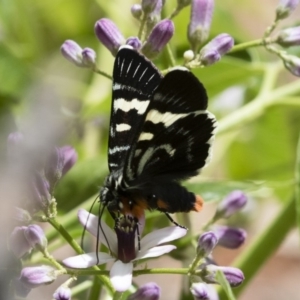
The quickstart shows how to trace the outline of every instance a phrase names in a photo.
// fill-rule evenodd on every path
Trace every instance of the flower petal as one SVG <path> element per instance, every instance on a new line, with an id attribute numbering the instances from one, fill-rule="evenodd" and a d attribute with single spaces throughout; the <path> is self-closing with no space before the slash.
<path id="1" fill-rule="evenodd" d="M 63 260 L 63 264 L 71 268 L 87 268 L 96 265 L 104 264 L 105 263 L 115 260 L 115 259 L 108 254 L 102 252 L 98 252 L 98 258 L 99 260 L 97 262 L 97 255 L 94 251 L 93 253 L 88 253 L 71 257 L 67 258 Z"/>
<path id="2" fill-rule="evenodd" d="M 118 292 L 123 292 L 127 290 L 131 286 L 133 265 L 130 261 L 130 263 L 124 263 L 118 260 L 113 265 L 110 271 L 110 279 L 113 286 Z"/>
<path id="3" fill-rule="evenodd" d="M 96 216 L 83 209 L 79 209 L 78 212 L 78 218 L 81 224 L 86 227 L 87 231 L 89 232 L 96 237 L 97 237 L 97 230 L 98 232 L 99 230 L 99 238 L 100 242 L 106 246 L 107 248 L 110 248 L 113 253 L 117 253 L 117 240 L 115 232 L 109 227 L 106 224 L 106 223 L 101 220 L 101 225 L 103 232 L 102 231 L 100 227 L 98 231 L 97 228 L 98 229 L 99 224 L 99 218 Z M 104 236 L 103 231 L 105 234 L 105 236 Z M 109 243 L 109 247 L 108 246 Z"/>
<path id="4" fill-rule="evenodd" d="M 183 236 L 187 233 L 187 229 L 182 228 L 177 226 L 171 226 L 169 227 L 168 227 L 151 232 L 141 239 L 141 246 L 142 250 L 146 250 L 158 245 L 171 241 L 175 240 Z"/>
<path id="5" fill-rule="evenodd" d="M 164 254 L 168 253 L 173 250 L 176 249 L 176 246 L 172 245 L 166 245 L 162 246 L 154 247 L 152 248 L 147 250 L 143 249 L 139 252 L 138 252 L 137 256 L 133 261 L 135 260 L 147 258 L 160 256 Z"/>

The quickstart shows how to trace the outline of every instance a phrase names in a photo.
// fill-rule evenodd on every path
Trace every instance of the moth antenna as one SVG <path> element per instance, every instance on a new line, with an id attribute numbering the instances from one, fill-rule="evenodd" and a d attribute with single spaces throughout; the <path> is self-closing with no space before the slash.
<path id="1" fill-rule="evenodd" d="M 97 263 L 99 263 L 98 251 L 99 245 L 99 230 L 101 230 L 106 241 L 109 249 L 110 253 L 112 253 L 109 243 L 104 230 L 103 229 L 101 222 L 102 217 L 104 212 L 105 207 L 106 209 L 106 204 L 103 204 L 101 210 L 101 205 L 99 205 L 99 214 L 97 230 L 97 236 L 96 247 L 96 251 Z"/>
<path id="2" fill-rule="evenodd" d="M 84 228 L 81 236 L 81 240 L 80 244 L 82 250 L 83 249 L 83 245 L 84 237 L 86 231 L 87 223 L 89 219 L 89 217 L 96 201 L 99 197 L 99 195 L 98 195 L 93 202 L 89 210 L 89 212 L 88 217 L 84 226 Z"/>
<path id="3" fill-rule="evenodd" d="M 186 229 L 187 229 L 185 226 L 181 225 L 175 221 L 174 220 L 166 211 L 165 214 L 170 221 L 175 225 L 181 228 Z"/>

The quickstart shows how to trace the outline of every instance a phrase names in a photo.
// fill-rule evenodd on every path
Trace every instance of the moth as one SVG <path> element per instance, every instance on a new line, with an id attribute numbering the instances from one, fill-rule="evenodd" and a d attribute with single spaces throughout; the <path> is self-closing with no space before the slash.
<path id="1" fill-rule="evenodd" d="M 162 211 L 171 220 L 169 213 L 181 212 L 200 211 L 203 205 L 203 201 L 201 197 L 187 190 L 180 182 L 197 175 L 208 161 L 216 124 L 215 117 L 207 111 L 208 98 L 204 86 L 189 70 L 183 67 L 175 67 L 163 77 L 156 67 L 147 59 L 129 46 L 122 46 L 116 56 L 113 71 L 112 97 L 108 149 L 108 159 L 109 173 L 100 192 L 100 202 L 111 214 L 115 219 L 119 214 L 130 215 L 137 220 L 143 215 L 146 209 Z"/>

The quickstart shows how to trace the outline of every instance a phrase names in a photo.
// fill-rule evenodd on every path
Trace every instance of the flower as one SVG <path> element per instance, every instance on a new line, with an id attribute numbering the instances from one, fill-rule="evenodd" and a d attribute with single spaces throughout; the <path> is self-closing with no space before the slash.
<path id="1" fill-rule="evenodd" d="M 95 67 L 96 63 L 96 53 L 93 49 L 89 48 L 84 48 L 82 51 L 82 62 L 86 67 L 90 67 L 91 68 Z"/>
<path id="2" fill-rule="evenodd" d="M 53 297 L 55 300 L 71 300 L 71 292 L 70 288 L 66 287 L 63 285 L 61 286 L 54 292 Z"/>
<path id="3" fill-rule="evenodd" d="M 139 4 L 136 4 L 132 5 L 131 9 L 131 13 L 133 17 L 139 20 L 141 18 L 142 14 L 142 6 Z"/>
<path id="4" fill-rule="evenodd" d="M 56 278 L 57 276 L 54 268 L 50 267 L 51 266 L 41 265 L 43 266 L 30 267 L 26 267 L 22 269 L 21 274 L 19 280 L 25 288 L 31 289 L 34 288 L 38 287 L 38 286 L 52 283 Z"/>
<path id="5" fill-rule="evenodd" d="M 141 50 L 143 54 L 149 58 L 153 58 L 159 54 L 172 37 L 174 33 L 174 25 L 172 21 L 168 19 L 164 19 L 156 24 L 153 28 L 147 40 L 144 45 L 143 45 Z"/>
<path id="6" fill-rule="evenodd" d="M 229 217 L 238 211 L 245 206 L 247 202 L 247 198 L 245 194 L 241 191 L 238 190 L 231 192 L 227 197 L 222 200 L 219 204 L 214 218 L 216 219 L 223 218 L 227 218 Z"/>
<path id="7" fill-rule="evenodd" d="M 32 248 L 36 248 L 40 250 L 45 250 L 47 246 L 47 239 L 42 228 L 39 225 L 33 224 L 31 225 L 30 225 L 24 230 L 24 234 L 28 242 Z"/>
<path id="8" fill-rule="evenodd" d="M 27 227 L 25 226 L 21 226 L 23 227 L 15 227 L 10 236 L 9 240 L 9 244 L 10 250 L 14 253 L 16 257 L 20 258 L 24 256 L 25 254 L 30 252 L 32 249 L 31 245 L 30 244 L 26 238 L 24 234 L 24 230 L 25 231 Z"/>
<path id="9" fill-rule="evenodd" d="M 217 300 L 219 299 L 218 295 L 216 291 L 212 286 L 202 282 L 196 282 L 198 283 L 193 283 L 190 289 L 192 294 L 194 295 L 194 299 L 197 300 Z"/>
<path id="10" fill-rule="evenodd" d="M 99 232 L 98 240 L 111 250 L 112 255 L 103 252 L 82 254 L 77 256 L 66 258 L 63 262 L 67 267 L 76 268 L 87 268 L 99 264 L 103 264 L 111 261 L 115 261 L 110 271 L 110 276 L 111 282 L 115 289 L 120 292 L 125 291 L 130 287 L 132 280 L 133 263 L 138 260 L 147 258 L 160 256 L 174 250 L 176 247 L 172 245 L 168 245 L 158 246 L 164 243 L 180 238 L 186 234 L 186 229 L 173 226 L 154 231 L 143 237 L 140 242 L 140 251 L 137 251 L 138 246 L 134 244 L 134 256 L 127 251 L 125 257 L 118 257 L 120 246 L 124 249 L 128 246 L 132 248 L 132 241 L 135 242 L 135 230 L 130 236 L 130 229 L 125 228 L 129 235 L 130 240 L 127 240 L 125 245 L 120 244 L 115 233 L 101 220 L 101 229 Z M 98 217 L 97 217 L 82 209 L 78 213 L 78 217 L 81 224 L 93 235 L 97 237 L 97 230 L 99 222 Z M 116 225 L 120 227 L 121 224 Z"/>
<path id="11" fill-rule="evenodd" d="M 150 282 L 142 286 L 134 293 L 130 295 L 127 299 L 128 300 L 157 300 L 160 298 L 161 290 L 159 286 L 155 283 L 154 282 Z"/>
<path id="12" fill-rule="evenodd" d="M 191 45 L 195 53 L 198 48 L 208 37 L 211 24 L 212 17 L 214 6 L 214 0 L 193 0 L 191 7 L 191 13 L 190 22 L 188 26 L 188 39 Z"/>
<path id="13" fill-rule="evenodd" d="M 199 59 L 202 64 L 206 66 L 214 63 L 220 60 L 222 56 L 228 52 L 232 48 L 234 44 L 234 40 L 233 39 L 229 34 L 225 33 L 218 35 L 202 48 L 199 54 Z"/>
<path id="14" fill-rule="evenodd" d="M 206 232 L 204 233 L 199 237 L 198 244 L 197 252 L 202 254 L 201 255 L 204 257 L 204 256 L 208 256 L 212 251 L 216 245 L 218 241 L 217 237 L 214 233 L 210 231 L 211 232 Z"/>
<path id="15" fill-rule="evenodd" d="M 276 9 L 276 18 L 277 20 L 287 18 L 295 9 L 299 3 L 299 0 L 280 0 L 278 5 Z"/>
<path id="16" fill-rule="evenodd" d="M 202 271 L 204 275 L 202 278 L 206 283 L 218 283 L 216 276 L 218 271 L 224 272 L 223 273 L 227 280 L 230 285 L 230 286 L 235 287 L 239 286 L 243 281 L 244 279 L 244 275 L 242 271 L 240 269 L 232 267 L 221 266 L 217 266 L 213 264 L 207 264 L 209 265 L 204 265 L 204 268 L 202 265 Z"/>
<path id="17" fill-rule="evenodd" d="M 282 57 L 284 60 L 284 64 L 285 68 L 289 70 L 292 74 L 298 77 L 300 77 L 300 58 L 293 55 L 283 55 Z"/>
<path id="18" fill-rule="evenodd" d="M 216 236 L 218 240 L 218 245 L 228 248 L 233 249 L 235 249 L 239 247 L 243 244 L 245 240 L 247 235 L 246 231 L 240 228 L 234 228 L 226 226 L 221 226 L 219 225 L 215 227 L 213 231 Z"/>
<path id="19" fill-rule="evenodd" d="M 75 41 L 71 40 L 67 40 L 62 44 L 61 48 L 61 52 L 62 54 L 65 58 L 79 67 L 82 67 L 82 49 Z"/>
<path id="20" fill-rule="evenodd" d="M 152 12 L 155 8 L 158 0 L 142 0 L 141 3 L 142 10 L 143 10 L 145 14 L 148 14 Z"/>
<path id="21" fill-rule="evenodd" d="M 98 38 L 103 45 L 111 52 L 113 56 L 117 56 L 116 55 L 118 51 L 119 47 L 125 43 L 125 40 L 123 36 L 117 27 L 111 20 L 106 18 L 103 18 L 96 22 L 95 27 L 95 33 Z"/>
<path id="22" fill-rule="evenodd" d="M 126 45 L 130 45 L 133 48 L 137 50 L 139 50 L 141 47 L 141 42 L 138 37 L 129 37 L 126 41 Z"/>
<path id="23" fill-rule="evenodd" d="M 300 45 L 300 26 L 298 26 L 296 27 L 288 28 L 280 31 L 276 42 L 282 46 L 287 47 L 291 46 Z"/>

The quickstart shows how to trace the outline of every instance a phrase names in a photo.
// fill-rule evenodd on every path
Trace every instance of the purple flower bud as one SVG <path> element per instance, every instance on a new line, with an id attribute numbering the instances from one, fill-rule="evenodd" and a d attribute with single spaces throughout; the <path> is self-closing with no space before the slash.
<path id="1" fill-rule="evenodd" d="M 239 247 L 243 244 L 245 240 L 247 235 L 246 231 L 240 228 L 235 228 L 224 226 L 217 226 L 213 231 L 218 239 L 218 245 L 231 249 L 235 249 Z"/>
<path id="2" fill-rule="evenodd" d="M 141 6 L 143 11 L 144 11 L 145 14 L 149 14 L 149 13 L 153 12 L 153 11 L 155 8 L 158 0 L 142 0 Z"/>
<path id="3" fill-rule="evenodd" d="M 23 223 L 29 223 L 32 219 L 28 211 L 18 207 L 15 207 L 14 218 L 16 220 Z"/>
<path id="4" fill-rule="evenodd" d="M 286 55 L 282 58 L 284 59 L 284 64 L 286 68 L 287 69 L 294 75 L 298 77 L 300 77 L 300 58 L 297 57 L 293 55 Z"/>
<path id="5" fill-rule="evenodd" d="M 280 0 L 278 5 L 276 9 L 276 18 L 277 20 L 287 18 L 295 9 L 299 3 L 299 0 Z"/>
<path id="6" fill-rule="evenodd" d="M 78 156 L 76 151 L 73 147 L 69 146 L 64 146 L 59 149 L 59 150 L 63 158 L 63 164 L 62 175 L 65 175 L 73 166 L 76 163 Z"/>
<path id="7" fill-rule="evenodd" d="M 86 67 L 90 68 L 94 68 L 96 64 L 96 54 L 94 50 L 90 48 L 84 48 L 82 51 L 82 62 Z"/>
<path id="8" fill-rule="evenodd" d="M 45 250 L 47 246 L 47 239 L 42 228 L 40 226 L 33 224 L 35 225 L 30 225 L 24 230 L 24 234 L 31 247 L 36 248 L 41 250 Z"/>
<path id="9" fill-rule="evenodd" d="M 218 241 L 217 236 L 212 232 L 205 232 L 199 237 L 197 251 L 200 254 L 204 257 L 209 255 L 212 251 L 216 245 Z"/>
<path id="10" fill-rule="evenodd" d="M 71 300 L 71 292 L 70 288 L 66 287 L 62 285 L 63 286 L 61 286 L 54 292 L 53 297 L 56 300 Z"/>
<path id="11" fill-rule="evenodd" d="M 198 47 L 208 38 L 212 17 L 214 6 L 214 0 L 193 0 L 191 7 L 191 13 L 190 22 L 188 28 L 188 39 L 194 52 L 198 51 Z"/>
<path id="12" fill-rule="evenodd" d="M 131 9 L 131 13 L 133 17 L 139 20 L 142 14 L 142 6 L 139 4 L 135 4 L 133 5 L 132 5 Z"/>
<path id="13" fill-rule="evenodd" d="M 155 283 L 154 282 L 150 282 L 142 286 L 134 293 L 127 298 L 127 300 L 158 300 L 160 297 L 161 290 L 159 286 Z"/>
<path id="14" fill-rule="evenodd" d="M 96 22 L 95 27 L 95 31 L 96 35 L 100 41 L 112 54 L 114 57 L 117 54 L 119 47 L 125 43 L 125 40 L 123 36 L 115 24 L 110 20 L 106 18 L 103 18 Z"/>
<path id="15" fill-rule="evenodd" d="M 300 45 L 300 26 L 298 26 L 296 27 L 290 28 L 280 31 L 276 42 L 282 46 L 287 47 L 291 46 Z"/>
<path id="16" fill-rule="evenodd" d="M 232 192 L 225 198 L 220 202 L 217 208 L 215 219 L 223 218 L 227 218 L 238 211 L 245 206 L 247 202 L 247 198 L 245 194 L 241 191 L 237 190 Z"/>
<path id="17" fill-rule="evenodd" d="M 197 300 L 217 300 L 219 299 L 218 295 L 216 291 L 212 286 L 202 282 L 197 282 L 199 283 L 193 283 L 190 289 L 192 294 L 194 295 L 194 299 Z"/>
<path id="18" fill-rule="evenodd" d="M 130 45 L 133 49 L 138 50 L 141 48 L 141 42 L 138 37 L 129 37 L 126 41 L 126 45 Z"/>
<path id="19" fill-rule="evenodd" d="M 13 231 L 10 236 L 9 241 L 10 250 L 14 253 L 17 258 L 21 258 L 22 257 L 27 253 L 29 253 L 32 249 L 31 245 L 30 244 L 26 238 L 24 234 L 24 230 L 25 231 L 27 227 L 25 226 L 21 226 L 23 227 L 15 227 Z"/>
<path id="20" fill-rule="evenodd" d="M 42 265 L 44 266 L 30 267 L 26 267 L 22 269 L 20 278 L 19 279 L 22 284 L 27 288 L 35 288 L 41 285 L 48 284 L 52 283 L 56 278 L 57 277 L 55 269 L 49 266 Z"/>
<path id="21" fill-rule="evenodd" d="M 216 279 L 217 270 L 218 271 L 222 271 L 224 275 L 229 283 L 231 287 L 236 287 L 240 285 L 243 281 L 244 280 L 244 276 L 243 272 L 239 269 L 232 267 L 228 267 L 218 266 L 211 264 L 207 265 L 205 269 L 206 273 L 205 277 L 202 279 L 206 281 L 204 282 L 211 283 L 219 283 Z"/>
<path id="22" fill-rule="evenodd" d="M 68 60 L 73 63 L 77 66 L 79 67 L 83 67 L 82 58 L 82 48 L 74 41 L 70 40 L 66 40 L 61 47 L 61 52 L 64 57 Z"/>
<path id="23" fill-rule="evenodd" d="M 148 15 L 147 20 L 147 25 L 149 29 L 153 28 L 161 19 L 161 13 L 163 5 L 164 4 L 162 0 L 158 0 L 156 3 L 156 5 L 153 11 Z"/>
<path id="24" fill-rule="evenodd" d="M 199 59 L 203 65 L 210 65 L 220 60 L 222 56 L 228 52 L 233 47 L 234 43 L 234 42 L 233 38 L 229 35 L 225 33 L 224 33 L 217 36 L 201 49 Z"/>
<path id="25" fill-rule="evenodd" d="M 155 25 L 150 34 L 146 42 L 143 46 L 141 50 L 143 54 L 149 58 L 153 58 L 159 54 L 172 37 L 174 33 L 174 25 L 172 21 L 168 19 L 164 19 Z"/>

